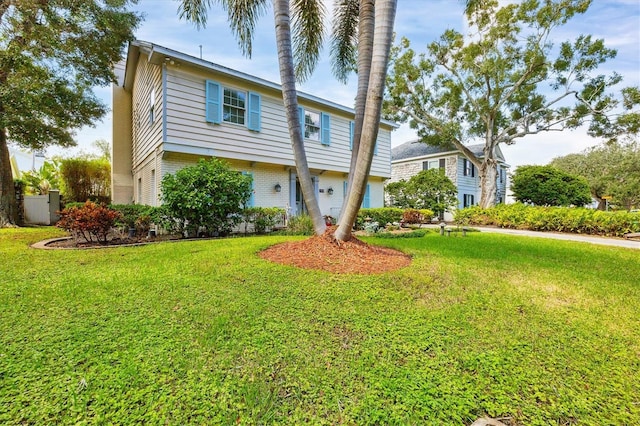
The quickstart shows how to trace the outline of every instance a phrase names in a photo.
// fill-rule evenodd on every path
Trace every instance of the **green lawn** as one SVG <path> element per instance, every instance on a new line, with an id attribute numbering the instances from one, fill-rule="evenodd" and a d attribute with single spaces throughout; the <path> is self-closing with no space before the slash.
<path id="1" fill-rule="evenodd" d="M 505 422 L 527 425 L 640 425 L 640 252 L 568 242 L 476 233 L 465 238 L 432 234 L 413 239 L 367 239 L 373 243 L 394 246 L 414 256 L 413 265 L 397 272 L 373 276 L 335 275 L 271 264 L 255 256 L 256 251 L 291 237 L 262 237 L 170 243 L 83 251 L 47 251 L 28 248 L 30 243 L 61 234 L 53 228 L 0 230 L 0 424 L 358 424 L 467 425 L 482 415 L 510 418 Z"/>

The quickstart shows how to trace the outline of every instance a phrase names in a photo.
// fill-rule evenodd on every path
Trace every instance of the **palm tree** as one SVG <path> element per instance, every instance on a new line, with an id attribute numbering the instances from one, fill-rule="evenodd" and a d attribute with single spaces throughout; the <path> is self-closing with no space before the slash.
<path id="1" fill-rule="evenodd" d="M 343 207 L 338 229 L 334 235 L 338 241 L 348 241 L 351 236 L 351 231 L 364 196 L 378 132 L 387 65 L 392 41 L 397 0 L 338 0 L 335 9 L 333 32 L 334 71 L 339 80 L 345 81 L 349 72 L 357 68 L 358 84 L 355 108 L 355 127 L 347 197 Z M 277 44 L 283 96 L 294 156 L 303 194 L 313 221 L 316 234 L 322 234 L 325 228 L 311 179 L 305 152 L 299 118 L 295 80 L 302 80 L 310 75 L 317 61 L 322 43 L 322 17 L 324 9 L 320 0 L 295 0 L 290 4 L 289 0 L 273 0 Z M 245 55 L 251 56 L 251 42 L 256 20 L 266 11 L 266 0 L 218 0 L 228 14 L 230 24 Z M 200 26 L 205 26 L 207 9 L 212 0 L 182 0 L 180 15 Z M 293 14 L 293 37 L 292 32 L 290 12 Z"/>
<path id="2" fill-rule="evenodd" d="M 274 19 L 283 99 L 297 172 L 302 192 L 309 214 L 313 221 L 315 234 L 321 235 L 327 229 L 320 210 L 306 156 L 300 123 L 296 85 L 296 77 L 300 80 L 306 79 L 312 72 L 317 62 L 322 44 L 324 7 L 319 0 L 295 0 L 290 4 L 290 0 L 273 0 Z M 217 0 L 227 12 L 231 29 L 235 33 L 243 53 L 251 57 L 253 34 L 257 20 L 266 10 L 267 0 Z M 212 1 L 194 0 L 182 0 L 179 15 L 201 27 L 206 26 L 207 10 Z M 292 42 L 291 13 L 294 22 Z"/>
<path id="3" fill-rule="evenodd" d="M 393 37 L 393 26 L 398 0 L 359 0 L 359 27 L 358 42 L 358 71 L 359 75 L 358 92 L 356 99 L 356 111 L 354 139 L 348 191 L 335 236 L 338 241 L 350 240 L 352 228 L 364 197 L 374 152 L 379 127 L 383 95 L 390 49 Z"/>

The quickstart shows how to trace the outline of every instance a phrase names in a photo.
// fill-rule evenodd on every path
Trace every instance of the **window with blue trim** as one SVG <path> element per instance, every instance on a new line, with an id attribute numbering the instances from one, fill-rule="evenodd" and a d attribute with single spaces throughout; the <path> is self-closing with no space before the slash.
<path id="1" fill-rule="evenodd" d="M 301 123 L 301 128 L 304 139 L 321 142 L 324 145 L 330 145 L 330 118 L 329 114 L 307 110 L 299 106 L 299 111 Z"/>
<path id="2" fill-rule="evenodd" d="M 227 87 L 224 87 L 215 81 L 207 80 L 205 84 L 205 121 L 217 124 L 225 122 L 242 125 L 246 125 L 249 130 L 260 131 L 261 123 L 261 98 L 259 94 L 251 92 L 247 92 Z"/>

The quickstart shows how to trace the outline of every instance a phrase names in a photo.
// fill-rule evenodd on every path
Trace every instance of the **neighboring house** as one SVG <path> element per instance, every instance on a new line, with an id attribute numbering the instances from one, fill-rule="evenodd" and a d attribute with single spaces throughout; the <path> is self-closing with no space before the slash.
<path id="1" fill-rule="evenodd" d="M 481 193 L 480 186 L 480 179 L 477 168 L 473 164 L 463 153 L 455 149 L 435 147 L 419 141 L 409 141 L 392 149 L 391 159 L 392 167 L 391 178 L 387 183 L 403 180 L 408 180 L 421 171 L 434 168 L 443 169 L 446 175 L 456 186 L 458 190 L 458 208 L 464 208 L 479 203 Z M 506 199 L 507 177 L 508 166 L 500 149 L 496 148 L 496 157 L 498 161 L 497 191 L 496 198 L 498 203 L 504 203 Z M 467 146 L 476 155 L 482 159 L 484 144 Z M 452 213 L 445 213 L 444 219 L 450 221 L 453 217 Z"/>
<path id="2" fill-rule="evenodd" d="M 148 42 L 136 41 L 130 44 L 126 59 L 115 67 L 119 85 L 113 87 L 113 154 L 112 181 L 113 203 L 161 204 L 161 179 L 167 174 L 196 163 L 201 158 L 217 157 L 225 160 L 240 172 L 252 175 L 254 194 L 250 202 L 255 206 L 286 208 L 291 215 L 305 211 L 290 141 L 280 85 Z M 354 113 L 352 109 L 308 94 L 298 93 L 307 158 L 323 215 L 338 216 L 343 201 L 350 161 Z M 397 126 L 385 120 L 381 125 L 364 203 L 365 207 L 383 207 L 384 191 L 383 182 L 391 176 L 390 160 L 391 130 Z"/>

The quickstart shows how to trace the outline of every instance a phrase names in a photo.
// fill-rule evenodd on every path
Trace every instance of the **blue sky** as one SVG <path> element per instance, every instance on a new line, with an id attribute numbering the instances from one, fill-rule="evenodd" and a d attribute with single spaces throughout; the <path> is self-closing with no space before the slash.
<path id="1" fill-rule="evenodd" d="M 199 57 L 201 45 L 204 59 L 278 83 L 279 77 L 272 14 L 269 10 L 260 21 L 256 31 L 252 59 L 243 57 L 228 27 L 224 13 L 218 8 L 211 9 L 206 29 L 198 31 L 192 24 L 179 20 L 177 13 L 178 2 L 171 0 L 139 0 L 136 10 L 144 13 L 145 19 L 136 33 L 137 38 Z M 588 12 L 575 18 L 556 32 L 554 40 L 558 42 L 574 38 L 581 33 L 604 39 L 607 47 L 618 49 L 617 58 L 600 67 L 603 72 L 616 71 L 624 76 L 623 85 L 640 85 L 640 3 L 636 0 L 595 0 Z M 398 37 L 408 37 L 416 51 L 424 51 L 427 44 L 435 39 L 448 27 L 464 31 L 462 0 L 399 0 L 395 28 Z M 554 157 L 580 151 L 599 142 L 579 130 L 574 132 L 549 133 L 527 137 L 510 146 L 502 146 L 507 162 L 513 166 L 525 164 L 546 164 Z M 328 50 L 325 48 L 315 73 L 298 89 L 348 106 L 353 106 L 356 79 L 353 75 L 346 86 L 338 82 L 331 76 Z M 83 128 L 77 134 L 78 150 L 90 151 L 92 142 L 98 139 L 111 140 L 111 114 L 94 128 Z M 413 139 L 416 135 L 406 124 L 392 134 L 392 147 Z M 111 88 L 96 88 L 96 94 L 110 106 Z M 331 13 L 332 0 L 326 0 L 327 10 Z M 62 153 L 54 148 L 49 148 L 49 154 Z"/>

